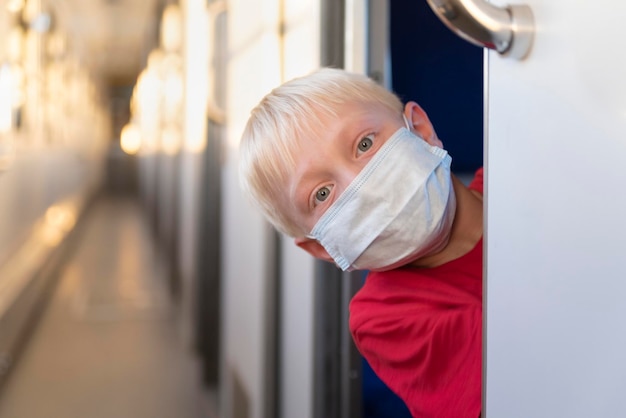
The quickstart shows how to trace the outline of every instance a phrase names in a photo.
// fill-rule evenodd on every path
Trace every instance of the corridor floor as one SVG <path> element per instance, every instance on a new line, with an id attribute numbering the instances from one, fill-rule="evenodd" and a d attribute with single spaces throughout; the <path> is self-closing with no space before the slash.
<path id="1" fill-rule="evenodd" d="M 184 332 L 185 324 L 179 308 L 170 299 L 167 282 L 161 270 L 148 226 L 137 203 L 132 198 L 101 198 L 88 214 L 69 262 L 64 268 L 52 297 L 0 395 L 0 418 L 205 418 L 199 366 Z"/>

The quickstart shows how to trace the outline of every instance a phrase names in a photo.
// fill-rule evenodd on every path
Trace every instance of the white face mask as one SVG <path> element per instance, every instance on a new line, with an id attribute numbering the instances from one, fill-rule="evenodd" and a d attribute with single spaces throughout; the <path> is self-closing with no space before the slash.
<path id="1" fill-rule="evenodd" d="M 445 150 L 431 146 L 405 128 L 401 128 L 390 137 L 339 197 L 318 220 L 308 237 L 315 239 L 321 244 L 341 269 L 345 271 L 367 269 L 377 271 L 388 270 L 441 250 L 447 243 L 456 210 L 456 202 L 450 174 L 451 158 Z"/>

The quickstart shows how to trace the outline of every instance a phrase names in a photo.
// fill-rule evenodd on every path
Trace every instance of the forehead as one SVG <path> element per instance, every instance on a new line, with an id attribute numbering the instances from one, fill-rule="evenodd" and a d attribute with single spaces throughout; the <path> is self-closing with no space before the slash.
<path id="1" fill-rule="evenodd" d="M 401 119 L 401 115 L 385 106 L 381 103 L 351 101 L 329 106 L 320 106 L 311 108 L 311 117 L 307 124 L 306 128 L 296 134 L 296 143 L 299 148 L 312 142 L 318 142 L 330 139 L 337 139 L 337 135 L 342 134 L 347 134 L 351 131 L 361 129 L 367 124 L 382 125 L 386 123 L 393 123 L 399 119 Z M 341 135 L 338 139 L 343 139 L 347 140 L 349 139 Z M 297 154 L 302 151 L 298 148 Z"/>

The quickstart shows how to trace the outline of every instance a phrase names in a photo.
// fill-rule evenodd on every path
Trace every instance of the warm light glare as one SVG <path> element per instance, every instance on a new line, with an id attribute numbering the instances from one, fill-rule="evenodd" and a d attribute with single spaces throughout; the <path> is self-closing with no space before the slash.
<path id="1" fill-rule="evenodd" d="M 23 57 L 24 41 L 24 32 L 21 27 L 17 26 L 12 28 L 7 36 L 6 41 L 7 56 L 9 61 L 12 63 L 17 63 L 21 61 Z"/>
<path id="2" fill-rule="evenodd" d="M 12 129 L 14 96 L 15 86 L 15 81 L 10 66 L 5 64 L 0 67 L 0 133 L 4 133 L 8 132 Z"/>
<path id="3" fill-rule="evenodd" d="M 133 97 L 133 116 L 137 118 L 140 130 L 148 148 L 153 148 L 151 139 L 155 137 L 159 129 L 161 106 L 160 107 L 162 85 L 161 81 L 156 73 L 156 69 L 150 67 L 141 73 Z"/>
<path id="4" fill-rule="evenodd" d="M 4 137 L 3 139 L 0 135 L 0 173 L 8 169 L 11 165 L 14 159 L 14 149 L 13 142 L 12 138 L 3 135 Z"/>
<path id="5" fill-rule="evenodd" d="M 156 71 L 159 69 L 161 64 L 165 58 L 165 55 L 163 51 L 159 49 L 154 49 L 149 53 L 148 57 L 148 61 L 147 65 L 148 69 Z"/>
<path id="6" fill-rule="evenodd" d="M 6 4 L 6 7 L 9 12 L 16 13 L 20 11 L 21 11 L 24 6 L 24 0 L 8 0 Z"/>
<path id="7" fill-rule="evenodd" d="M 164 111 L 167 113 L 174 113 L 182 106 L 183 94 L 183 83 L 181 75 L 178 71 L 172 71 L 167 74 L 164 81 L 164 94 L 166 110 Z"/>
<path id="8" fill-rule="evenodd" d="M 76 207 L 69 202 L 64 202 L 52 206 L 48 208 L 38 231 L 39 239 L 45 244 L 51 247 L 58 245 L 65 236 L 74 226 L 76 222 Z"/>
<path id="9" fill-rule="evenodd" d="M 174 52 L 179 51 L 182 44 L 182 17 L 180 9 L 177 4 L 170 4 L 165 8 L 162 19 L 161 43 L 166 52 Z"/>
<path id="10" fill-rule="evenodd" d="M 149 108 L 149 105 L 158 103 L 160 97 L 161 83 L 157 75 L 154 70 L 149 70 L 143 72 L 140 76 L 137 90 L 138 98 L 141 108 Z"/>
<path id="11" fill-rule="evenodd" d="M 25 78 L 24 71 L 22 67 L 18 65 L 12 65 L 11 70 L 13 81 L 13 108 L 17 109 L 24 104 L 24 92 Z"/>
<path id="12" fill-rule="evenodd" d="M 48 208 L 45 215 L 45 221 L 49 226 L 66 232 L 72 229 L 75 223 L 75 215 L 72 209 L 69 205 L 60 205 L 54 205 Z"/>
<path id="13" fill-rule="evenodd" d="M 51 34 L 48 38 L 47 47 L 49 55 L 53 57 L 58 57 L 62 56 L 65 52 L 66 48 L 66 40 L 60 33 L 56 32 Z"/>
<path id="14" fill-rule="evenodd" d="M 140 131 L 136 125 L 132 124 L 128 124 L 123 127 L 121 133 L 121 137 L 120 144 L 123 151 L 129 155 L 133 155 L 137 153 L 141 147 L 141 135 Z"/>
<path id="15" fill-rule="evenodd" d="M 179 130 L 175 127 L 166 127 L 163 131 L 161 135 L 161 148 L 163 152 L 167 155 L 175 155 L 179 151 L 181 144 L 181 138 Z"/>
<path id="16" fill-rule="evenodd" d="M 162 15 L 159 47 L 150 52 L 147 65 L 138 78 L 131 100 L 131 115 L 141 134 L 141 153 L 159 152 L 168 155 L 176 155 L 184 146 L 185 151 L 198 152 L 205 148 L 209 66 L 208 30 L 209 22 L 206 3 L 202 0 L 194 0 L 186 3 L 183 9 L 173 2 L 167 6 Z M 220 9 L 224 10 L 225 2 Z"/>
<path id="17" fill-rule="evenodd" d="M 195 1 L 188 4 L 189 8 L 186 15 L 185 40 L 186 44 L 184 60 L 186 64 L 184 79 L 185 92 L 184 97 L 185 103 L 184 107 L 185 111 L 183 120 L 184 144 L 185 150 L 196 153 L 202 151 L 206 145 L 206 115 L 208 96 L 209 56 L 208 35 L 209 17 L 205 3 Z"/>

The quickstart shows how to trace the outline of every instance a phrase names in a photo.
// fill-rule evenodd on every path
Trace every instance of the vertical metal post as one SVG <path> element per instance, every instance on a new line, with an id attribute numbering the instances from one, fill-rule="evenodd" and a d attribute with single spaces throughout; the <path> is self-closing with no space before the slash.
<path id="1" fill-rule="evenodd" d="M 209 388 L 216 388 L 219 383 L 219 361 L 221 310 L 220 298 L 221 294 L 221 168 L 220 160 L 221 136 L 220 127 L 209 121 L 207 133 L 207 146 L 202 155 L 202 183 L 199 216 L 199 243 L 197 250 L 198 274 L 196 288 L 197 295 L 196 306 L 196 325 L 197 345 L 203 359 L 203 379 Z"/>
<path id="2" fill-rule="evenodd" d="M 340 329 L 343 323 L 340 319 L 341 299 L 341 273 L 337 268 L 326 262 L 319 261 L 315 262 L 314 328 L 314 387 L 313 418 L 343 418 L 341 414 L 341 334 Z"/>
<path id="3" fill-rule="evenodd" d="M 341 328 L 340 331 L 340 349 L 341 359 L 340 363 L 341 369 L 340 378 L 341 408 L 341 417 L 358 418 L 362 417 L 362 357 L 355 345 L 349 330 L 349 304 L 354 294 L 362 287 L 364 274 L 363 272 L 342 273 L 341 283 L 342 287 L 340 305 Z"/>
<path id="4" fill-rule="evenodd" d="M 314 333 L 315 354 L 314 365 L 314 405 L 313 418 L 358 418 L 362 417 L 361 406 L 361 357 L 355 347 L 348 328 L 349 313 L 348 306 L 352 297 L 361 285 L 362 273 L 343 273 L 330 263 L 318 261 L 315 266 Z M 346 25 L 346 1 L 323 0 L 321 6 L 321 65 L 341 68 L 345 67 Z"/>
<path id="5" fill-rule="evenodd" d="M 280 397 L 281 353 L 280 345 L 282 323 L 281 319 L 282 291 L 281 281 L 282 249 L 280 234 L 268 225 L 268 245 L 264 259 L 269 260 L 265 274 L 266 279 L 265 294 L 263 299 L 265 303 L 265 316 L 264 333 L 265 337 L 264 358 L 264 395 L 263 418 L 269 418 L 280 417 Z"/>
<path id="6" fill-rule="evenodd" d="M 221 361 L 221 296 L 222 291 L 221 240 L 222 215 L 221 210 L 222 156 L 224 127 L 222 114 L 214 109 L 222 109 L 225 102 L 226 68 L 227 61 L 225 58 L 227 41 L 226 36 L 227 30 L 225 17 L 222 13 L 225 9 L 219 0 L 209 2 L 208 7 L 220 11 L 219 18 L 216 12 L 209 30 L 213 32 L 211 49 L 215 52 L 212 58 L 213 71 L 213 88 L 209 101 L 214 104 L 214 108 L 210 108 L 208 112 L 206 147 L 202 155 L 202 181 L 199 217 L 198 223 L 200 227 L 197 262 L 198 266 L 196 312 L 197 316 L 196 325 L 197 345 L 203 359 L 203 380 L 211 390 L 215 390 L 220 383 Z"/>
<path id="7" fill-rule="evenodd" d="M 315 262 L 314 282 L 314 347 L 313 418 L 341 418 L 340 407 L 341 403 L 340 382 L 340 330 L 342 322 L 340 318 L 341 300 L 341 272 L 329 263 L 319 261 Z M 322 26 L 320 60 L 322 66 L 330 66 L 340 68 L 344 66 L 344 52 L 345 8 L 344 1 L 322 0 L 320 22 Z"/>
<path id="8" fill-rule="evenodd" d="M 282 417 L 280 395 L 282 367 L 282 347 L 281 343 L 283 322 L 282 321 L 282 282 L 283 278 L 282 271 L 282 242 L 280 234 L 272 228 L 268 238 L 269 242 L 266 259 L 270 260 L 266 274 L 266 294 L 264 299 L 266 307 L 265 312 L 266 318 L 264 334 L 266 338 L 265 351 L 264 378 L 265 378 L 263 416 L 267 418 L 278 418 Z M 285 34 L 286 30 L 285 13 L 285 0 L 278 0 L 277 30 L 279 42 L 279 69 L 281 82 L 285 82 Z"/>

